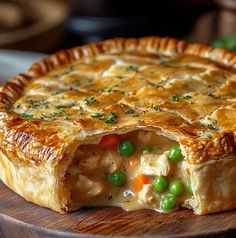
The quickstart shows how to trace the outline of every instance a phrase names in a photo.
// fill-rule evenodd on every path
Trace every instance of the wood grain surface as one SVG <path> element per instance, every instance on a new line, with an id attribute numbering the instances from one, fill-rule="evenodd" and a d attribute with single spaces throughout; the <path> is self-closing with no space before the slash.
<path id="1" fill-rule="evenodd" d="M 159 214 L 153 211 L 145 210 L 130 212 L 126 212 L 119 208 L 110 207 L 98 208 L 84 208 L 77 212 L 61 215 L 48 209 L 39 207 L 31 203 L 26 201 L 17 195 L 0 182 L 0 237 L 3 238 L 45 238 L 64 237 L 62 238 L 89 237 L 101 237 L 105 236 L 126 237 L 189 237 L 236 237 L 236 211 L 231 211 L 218 214 L 203 216 L 194 215 L 191 211 L 183 209 L 169 214 Z"/>

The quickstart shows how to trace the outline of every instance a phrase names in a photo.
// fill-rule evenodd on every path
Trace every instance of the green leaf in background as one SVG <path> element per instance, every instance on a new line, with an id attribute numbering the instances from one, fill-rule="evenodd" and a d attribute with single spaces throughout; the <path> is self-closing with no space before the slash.
<path id="1" fill-rule="evenodd" d="M 234 35 L 228 35 L 216 40 L 216 41 L 213 42 L 212 46 L 216 48 L 227 48 L 231 50 L 236 51 L 236 34 L 232 34 Z"/>

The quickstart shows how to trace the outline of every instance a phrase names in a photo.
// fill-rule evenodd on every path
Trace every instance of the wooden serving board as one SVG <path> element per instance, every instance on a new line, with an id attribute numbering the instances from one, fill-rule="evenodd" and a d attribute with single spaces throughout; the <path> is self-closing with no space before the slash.
<path id="1" fill-rule="evenodd" d="M 195 215 L 189 210 L 182 209 L 173 213 L 167 214 L 159 214 L 153 211 L 145 210 L 130 212 L 126 212 L 119 208 L 108 207 L 100 208 L 85 208 L 73 213 L 62 215 L 45 208 L 42 208 L 24 200 L 13 192 L 0 182 L 0 238 L 33 238 L 38 237 L 48 238 L 61 237 L 65 238 L 88 237 L 100 237 L 104 236 L 127 237 L 178 237 L 236 237 L 236 211 L 233 211 L 210 215 L 202 216 Z"/>

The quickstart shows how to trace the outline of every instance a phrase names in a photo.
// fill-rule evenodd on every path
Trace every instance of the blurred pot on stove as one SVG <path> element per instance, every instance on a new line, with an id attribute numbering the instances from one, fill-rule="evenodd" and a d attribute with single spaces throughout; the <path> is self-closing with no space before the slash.
<path id="1" fill-rule="evenodd" d="M 236 34 L 236 0 L 215 0 L 215 1 L 220 8 L 218 18 L 218 37 L 222 37 L 223 36 L 232 34 Z"/>
<path id="2" fill-rule="evenodd" d="M 81 39 L 83 43 L 100 40 L 107 38 L 120 36 L 127 37 L 137 37 L 147 35 L 156 35 L 182 37 L 186 35 L 190 30 L 199 12 L 189 5 L 184 3 L 179 3 L 179 0 L 167 0 L 163 1 L 149 0 L 143 1 L 131 0 L 127 1 L 107 0 L 71 0 L 72 10 L 71 14 L 66 24 L 67 30 Z M 190 7 L 194 11 L 189 11 Z"/>
<path id="3" fill-rule="evenodd" d="M 66 0 L 42 0 L 38 1 L 28 0 L 0 0 L 0 48 L 22 49 L 27 50 L 48 52 L 53 50 L 60 43 L 63 38 L 63 24 L 69 12 L 68 4 Z"/>

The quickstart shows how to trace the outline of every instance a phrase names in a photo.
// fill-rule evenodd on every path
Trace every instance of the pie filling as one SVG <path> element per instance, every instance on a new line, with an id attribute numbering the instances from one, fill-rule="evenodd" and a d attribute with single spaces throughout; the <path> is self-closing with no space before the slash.
<path id="1" fill-rule="evenodd" d="M 74 159 L 67 171 L 65 183 L 70 192 L 70 197 L 68 206 L 74 208 L 84 206 L 119 206 L 126 210 L 135 210 L 143 208 L 153 209 L 162 212 L 171 212 L 181 206 L 186 205 L 193 196 L 188 171 L 186 168 L 186 162 L 179 146 L 177 142 L 173 141 L 166 137 L 158 135 L 155 132 L 142 130 L 135 131 L 120 135 L 115 134 L 103 136 L 97 144 L 80 145 L 76 151 Z"/>

